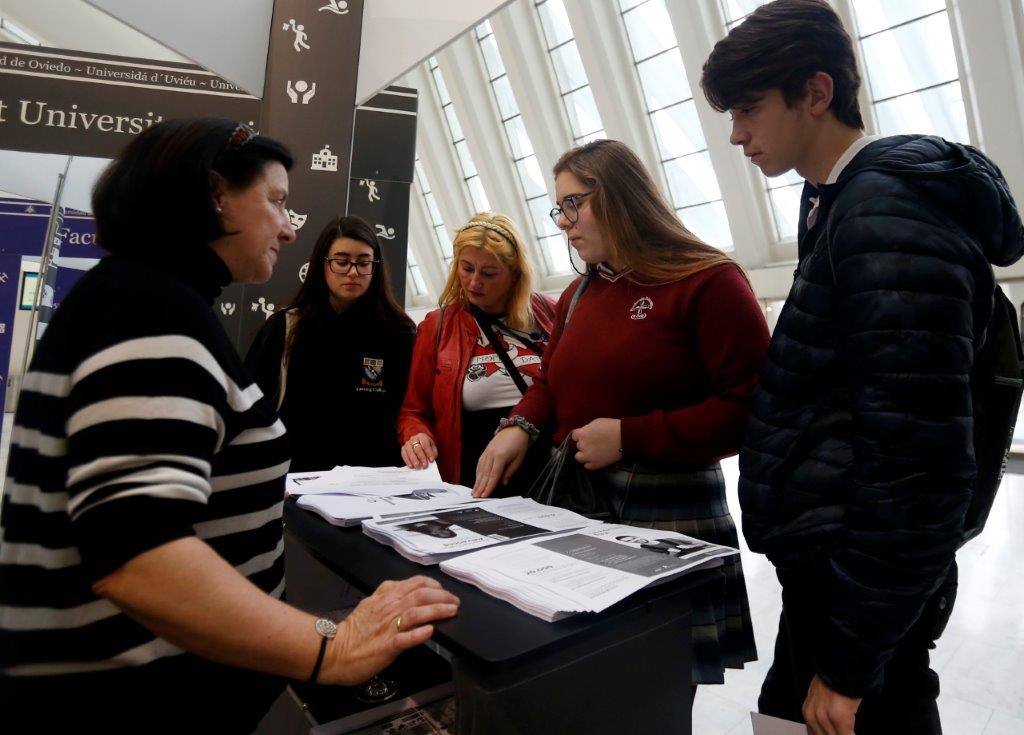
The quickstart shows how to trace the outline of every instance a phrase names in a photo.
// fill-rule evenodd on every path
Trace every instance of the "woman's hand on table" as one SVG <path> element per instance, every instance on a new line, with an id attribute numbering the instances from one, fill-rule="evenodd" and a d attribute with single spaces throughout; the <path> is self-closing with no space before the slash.
<path id="1" fill-rule="evenodd" d="M 430 638 L 434 629 L 432 622 L 453 617 L 458 612 L 459 599 L 443 589 L 438 581 L 422 576 L 417 576 L 400 582 L 384 581 L 371 596 L 363 599 L 347 618 L 338 624 L 337 636 L 328 647 L 324 669 L 317 681 L 323 683 L 353 685 L 365 681 L 385 668 L 403 651 L 421 644 Z"/>
<path id="2" fill-rule="evenodd" d="M 426 469 L 430 462 L 436 461 L 438 454 L 437 447 L 432 437 L 425 433 L 418 433 L 411 437 L 401 448 L 401 456 L 406 466 L 415 469 Z"/>
<path id="3" fill-rule="evenodd" d="M 613 464 L 622 458 L 621 423 L 619 419 L 598 418 L 572 432 L 572 438 L 578 448 L 574 458 L 588 470 L 597 470 Z"/>
<path id="4" fill-rule="evenodd" d="M 517 426 L 509 426 L 498 432 L 491 440 L 478 460 L 475 483 L 473 489 L 473 497 L 488 498 L 497 487 L 499 480 L 503 484 L 507 484 L 512 476 L 522 464 L 529 448 L 530 438 L 525 430 Z"/>

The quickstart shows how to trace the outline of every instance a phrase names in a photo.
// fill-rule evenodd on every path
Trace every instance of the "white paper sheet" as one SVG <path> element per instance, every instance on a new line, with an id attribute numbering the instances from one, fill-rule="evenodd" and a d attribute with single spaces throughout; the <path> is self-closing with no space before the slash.
<path id="1" fill-rule="evenodd" d="M 808 730 L 806 725 L 761 714 L 752 712 L 751 716 L 753 731 L 753 735 L 808 735 Z"/>
<path id="2" fill-rule="evenodd" d="M 431 463 L 426 469 L 413 469 L 405 467 L 384 467 L 380 468 L 366 467 L 339 466 L 330 470 L 300 473 L 289 473 L 286 480 L 286 495 L 322 494 L 337 494 L 375 496 L 401 495 L 414 490 L 462 487 L 443 482 L 435 463 Z"/>
<path id="3" fill-rule="evenodd" d="M 546 620 L 554 620 L 576 612 L 600 612 L 645 587 L 692 570 L 721 564 L 720 558 L 739 553 L 735 549 L 711 544 L 677 533 L 612 524 L 599 524 L 578 530 L 476 551 L 440 562 L 442 570 L 522 609 Z"/>
<path id="4" fill-rule="evenodd" d="M 436 488 L 428 491 L 416 490 L 403 495 L 381 496 L 367 496 L 332 494 L 318 494 L 302 495 L 297 502 L 299 507 L 315 512 L 333 525 L 346 526 L 353 526 L 370 517 L 384 513 L 406 513 L 437 509 L 474 501 L 468 489 L 458 489 L 458 485 L 451 488 Z"/>

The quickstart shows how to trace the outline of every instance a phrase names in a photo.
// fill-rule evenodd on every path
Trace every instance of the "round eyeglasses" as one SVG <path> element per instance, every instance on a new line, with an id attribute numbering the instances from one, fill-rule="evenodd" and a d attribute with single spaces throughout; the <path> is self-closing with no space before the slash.
<path id="1" fill-rule="evenodd" d="M 346 258 L 331 258 L 329 257 L 325 259 L 330 269 L 334 274 L 341 275 L 346 275 L 350 273 L 354 266 L 358 275 L 371 275 L 380 260 L 353 260 Z"/>
<path id="2" fill-rule="evenodd" d="M 579 219 L 579 203 L 584 199 L 592 194 L 593 192 L 580 193 L 582 194 L 569 195 L 563 198 L 562 204 L 551 209 L 549 215 L 557 227 L 561 227 L 559 220 L 559 216 L 564 216 L 567 221 L 571 224 L 575 224 Z"/>

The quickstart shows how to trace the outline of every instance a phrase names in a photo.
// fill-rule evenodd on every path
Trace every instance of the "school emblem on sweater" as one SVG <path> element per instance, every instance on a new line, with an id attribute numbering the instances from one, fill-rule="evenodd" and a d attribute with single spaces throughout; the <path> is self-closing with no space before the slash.
<path id="1" fill-rule="evenodd" d="M 634 320 L 641 320 L 646 318 L 647 316 L 646 312 L 652 309 L 654 305 L 652 299 L 645 296 L 637 300 L 630 309 L 631 314 L 630 318 Z"/>
<path id="2" fill-rule="evenodd" d="M 383 359 L 368 357 L 363 357 L 362 362 L 362 373 L 360 377 L 360 382 L 356 389 L 357 392 L 362 392 L 379 393 L 384 392 L 382 376 L 383 370 Z"/>
<path id="3" fill-rule="evenodd" d="M 365 357 L 363 359 L 363 369 L 364 375 L 368 380 L 376 382 L 380 381 L 383 367 L 383 360 Z"/>

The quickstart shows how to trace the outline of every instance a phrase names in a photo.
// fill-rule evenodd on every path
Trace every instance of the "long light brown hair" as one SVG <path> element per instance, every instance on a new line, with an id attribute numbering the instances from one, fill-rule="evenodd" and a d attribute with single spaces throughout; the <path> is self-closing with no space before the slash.
<path id="1" fill-rule="evenodd" d="M 568 170 L 593 192 L 587 201 L 617 260 L 635 273 L 634 277 L 655 283 L 673 282 L 718 265 L 736 262 L 720 250 L 706 243 L 686 229 L 660 193 L 648 171 L 630 148 L 619 141 L 602 139 L 572 149 L 563 154 L 553 168 L 555 177 Z"/>
<path id="2" fill-rule="evenodd" d="M 524 253 L 524 241 L 518 229 L 509 217 L 503 214 L 491 212 L 479 212 L 472 217 L 467 225 L 459 230 L 453 242 L 453 257 L 450 271 L 444 288 L 438 300 L 441 308 L 457 303 L 465 306 L 469 303 L 458 276 L 459 255 L 466 248 L 476 248 L 492 253 L 515 274 L 506 305 L 505 322 L 511 329 L 527 332 L 533 331 L 535 324 L 531 307 L 532 275 L 529 262 Z"/>

